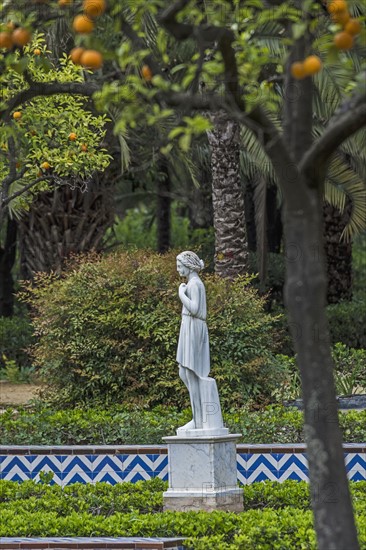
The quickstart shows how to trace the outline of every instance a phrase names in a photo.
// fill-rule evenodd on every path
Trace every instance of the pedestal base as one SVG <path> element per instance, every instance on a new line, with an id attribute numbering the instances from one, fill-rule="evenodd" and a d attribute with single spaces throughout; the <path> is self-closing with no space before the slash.
<path id="1" fill-rule="evenodd" d="M 223 510 L 239 512 L 243 510 L 243 492 L 237 485 L 236 443 L 241 434 L 210 435 L 190 437 L 186 436 L 175 436 L 162 438 L 168 443 L 168 454 L 169 488 L 163 495 L 165 510 L 187 511 L 192 510 L 204 510 L 208 511 Z"/>

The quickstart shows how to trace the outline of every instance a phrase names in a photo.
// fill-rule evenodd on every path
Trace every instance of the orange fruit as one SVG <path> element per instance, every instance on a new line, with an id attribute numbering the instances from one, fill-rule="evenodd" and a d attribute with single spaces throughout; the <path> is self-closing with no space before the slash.
<path id="1" fill-rule="evenodd" d="M 350 34 L 344 31 L 337 33 L 334 37 L 334 43 L 337 49 L 344 50 L 348 50 L 352 48 L 353 44 L 353 36 Z"/>
<path id="2" fill-rule="evenodd" d="M 106 9 L 106 4 L 105 0 L 84 0 L 82 6 L 85 14 L 89 17 L 94 18 L 98 17 L 103 14 Z"/>
<path id="3" fill-rule="evenodd" d="M 332 14 L 331 15 L 332 20 L 336 23 L 341 24 L 339 25 L 345 26 L 350 19 L 350 15 L 348 11 L 343 11 L 345 12 L 336 12 Z"/>
<path id="4" fill-rule="evenodd" d="M 44 161 L 41 165 L 41 168 L 44 170 L 49 170 L 51 166 L 50 165 L 46 160 L 45 163 Z"/>
<path id="5" fill-rule="evenodd" d="M 88 148 L 86 144 L 82 144 L 81 146 L 81 150 L 85 152 L 89 149 Z"/>
<path id="6" fill-rule="evenodd" d="M 7 32 L 0 32 L 0 48 L 11 49 L 13 45 L 13 43 L 11 33 Z"/>
<path id="7" fill-rule="evenodd" d="M 13 114 L 13 118 L 16 120 L 18 120 L 22 117 L 22 113 L 19 111 L 15 111 Z"/>
<path id="8" fill-rule="evenodd" d="M 317 73 L 321 70 L 322 66 L 322 63 L 319 57 L 315 55 L 310 55 L 305 59 L 303 63 L 304 69 L 307 75 L 312 75 Z"/>
<path id="9" fill-rule="evenodd" d="M 143 77 L 146 81 L 151 81 L 153 75 L 152 71 L 148 65 L 143 65 L 142 70 L 141 68 L 141 73 Z"/>
<path id="10" fill-rule="evenodd" d="M 356 19 L 350 19 L 345 26 L 345 27 L 344 31 L 353 36 L 354 36 L 360 33 L 361 31 L 361 23 Z"/>
<path id="11" fill-rule="evenodd" d="M 80 59 L 82 54 L 84 53 L 85 49 L 81 47 L 76 47 L 72 49 L 69 55 L 74 64 L 80 64 Z"/>
<path id="12" fill-rule="evenodd" d="M 37 48 L 33 51 L 33 54 L 38 56 L 41 55 L 41 50 Z"/>
<path id="13" fill-rule="evenodd" d="M 80 62 L 81 65 L 86 68 L 93 69 L 98 69 L 102 66 L 103 62 L 103 57 L 101 53 L 95 50 L 85 50 L 85 52 L 81 55 Z"/>
<path id="14" fill-rule="evenodd" d="M 77 137 L 77 134 L 73 132 L 71 132 L 68 137 L 70 141 L 75 141 Z"/>
<path id="15" fill-rule="evenodd" d="M 20 27 L 19 27 L 12 32 L 12 40 L 14 44 L 20 47 L 22 47 L 28 43 L 31 39 L 31 34 L 27 29 Z"/>
<path id="16" fill-rule="evenodd" d="M 94 23 L 85 15 L 79 14 L 74 18 L 73 23 L 73 28 L 75 32 L 84 34 L 88 34 L 92 32 L 94 28 Z"/>
<path id="17" fill-rule="evenodd" d="M 299 80 L 305 78 L 307 75 L 304 67 L 304 63 L 300 62 L 293 62 L 290 69 L 292 75 L 294 78 Z"/>
<path id="18" fill-rule="evenodd" d="M 343 0 L 335 0 L 328 3 L 327 8 L 328 12 L 332 14 L 332 13 L 341 12 L 347 11 L 348 7 L 347 6 L 347 2 Z"/>

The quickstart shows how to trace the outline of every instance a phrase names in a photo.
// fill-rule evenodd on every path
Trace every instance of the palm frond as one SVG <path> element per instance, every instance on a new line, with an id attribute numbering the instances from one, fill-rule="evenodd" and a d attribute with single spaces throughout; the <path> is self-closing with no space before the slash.
<path id="1" fill-rule="evenodd" d="M 276 181 L 276 176 L 272 164 L 265 152 L 262 146 L 252 131 L 247 128 L 242 128 L 240 133 L 241 147 L 240 161 L 241 165 L 241 172 L 243 177 L 251 180 L 258 179 L 259 176 L 263 176 L 265 180 L 269 180 Z"/>
<path id="2" fill-rule="evenodd" d="M 346 202 L 347 196 L 351 200 L 352 206 L 350 218 L 342 234 L 342 239 L 349 241 L 355 235 L 366 229 L 366 187 L 364 181 L 359 178 L 358 174 L 354 172 L 346 162 L 345 162 L 339 155 L 334 157 L 328 171 L 324 189 L 324 196 L 325 200 L 343 212 Z"/>

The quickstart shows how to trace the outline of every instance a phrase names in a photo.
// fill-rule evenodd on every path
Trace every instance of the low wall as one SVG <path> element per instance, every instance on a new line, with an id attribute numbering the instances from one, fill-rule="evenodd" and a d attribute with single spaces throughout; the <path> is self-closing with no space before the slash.
<path id="1" fill-rule="evenodd" d="M 106 482 L 113 484 L 128 481 L 134 482 L 158 477 L 167 480 L 168 472 L 168 460 L 166 445 L 148 446 L 106 446 L 0 446 L 0 479 L 15 481 L 21 481 L 32 479 L 39 481 L 41 472 L 54 472 L 52 483 L 64 486 L 77 482 L 86 483 Z M 281 482 L 288 479 L 303 480 L 308 481 L 308 467 L 305 445 L 299 444 L 275 445 L 252 445 L 238 444 L 237 449 L 237 474 L 239 483 L 248 484 L 268 479 Z M 366 480 L 366 443 L 364 444 L 344 444 L 345 463 L 349 479 L 357 481 Z"/>

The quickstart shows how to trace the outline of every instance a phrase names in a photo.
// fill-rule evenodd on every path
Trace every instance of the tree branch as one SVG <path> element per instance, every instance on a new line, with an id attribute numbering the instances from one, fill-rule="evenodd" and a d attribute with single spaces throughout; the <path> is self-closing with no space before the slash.
<path id="1" fill-rule="evenodd" d="M 353 134 L 364 126 L 366 126 L 366 93 L 355 96 L 349 101 L 343 104 L 337 112 L 333 116 L 324 132 L 312 146 L 304 155 L 300 164 L 300 170 L 306 175 L 310 176 L 326 169 L 327 162 L 331 156 L 342 143 Z"/>
<path id="2" fill-rule="evenodd" d="M 2 208 L 8 205 L 11 201 L 20 196 L 26 192 L 37 184 L 43 181 L 50 181 L 54 178 L 52 176 L 48 176 L 44 175 L 44 176 L 38 178 L 32 182 L 23 187 L 18 191 L 9 196 L 2 200 L 0 205 Z"/>
<path id="3" fill-rule="evenodd" d="M 56 82 L 33 82 L 29 88 L 20 92 L 8 101 L 7 108 L 0 111 L 0 119 L 4 122 L 10 122 L 12 111 L 17 107 L 38 96 L 48 96 L 58 94 L 70 94 L 77 95 L 92 96 L 96 91 L 100 90 L 100 86 L 93 82 L 89 82 L 85 83 L 81 82 L 68 82 L 64 83 Z"/>
<path id="4" fill-rule="evenodd" d="M 239 78 L 234 49 L 232 45 L 235 39 L 234 33 L 230 29 L 208 25 L 202 25 L 196 26 L 189 24 L 177 22 L 176 18 L 177 14 L 189 3 L 189 0 L 179 0 L 158 14 L 158 22 L 171 34 L 178 40 L 183 41 L 190 37 L 195 38 L 201 50 L 216 43 L 221 52 L 224 64 L 224 82 L 229 100 L 233 99 L 237 106 L 243 111 L 245 110 L 245 104 L 241 92 L 239 84 Z"/>

